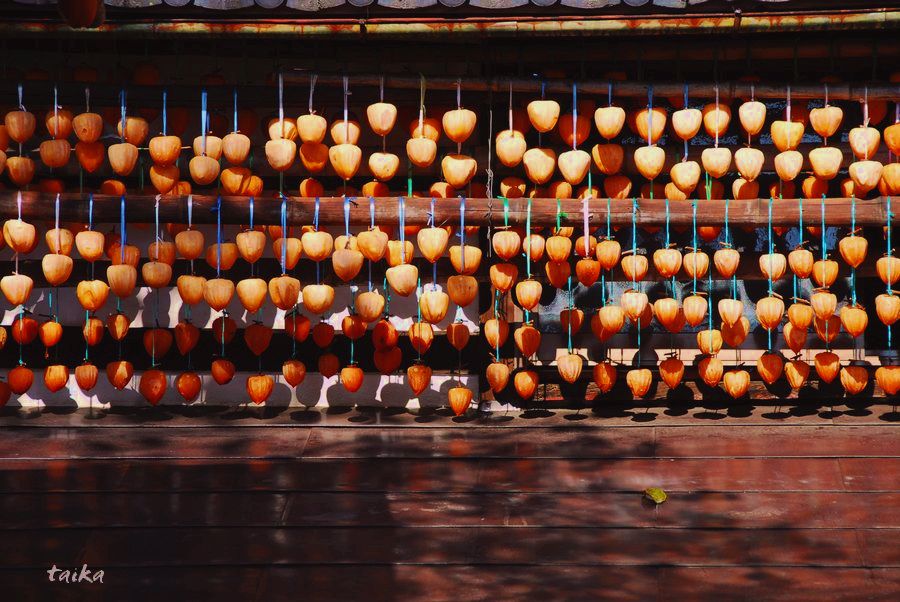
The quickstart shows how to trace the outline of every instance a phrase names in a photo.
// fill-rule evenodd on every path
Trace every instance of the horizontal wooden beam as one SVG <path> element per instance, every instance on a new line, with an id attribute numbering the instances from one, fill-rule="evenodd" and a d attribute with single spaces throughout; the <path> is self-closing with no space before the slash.
<path id="1" fill-rule="evenodd" d="M 579 95 L 604 105 L 612 86 L 613 99 L 638 99 L 639 104 L 645 104 L 652 89 L 655 104 L 663 103 L 668 98 L 682 98 L 686 84 L 692 99 L 715 99 L 717 88 L 720 99 L 748 98 L 785 100 L 788 93 L 787 84 L 753 84 L 742 82 L 615 82 L 587 80 L 577 82 Z M 230 106 L 235 85 L 231 84 L 202 86 L 196 85 L 172 84 L 149 86 L 132 84 L 127 87 L 129 104 L 149 103 L 158 106 L 163 88 L 167 91 L 170 103 L 199 102 L 200 88 L 208 90 L 210 106 Z M 542 81 L 534 78 L 474 78 L 463 78 L 459 85 L 464 92 L 506 94 L 511 90 L 518 94 L 533 95 L 533 99 L 540 97 Z M 829 100 L 854 101 L 873 100 L 896 101 L 900 98 L 900 84 L 875 83 L 871 84 L 828 84 Z M 274 111 L 277 107 L 277 89 L 271 85 L 250 84 L 237 86 L 242 103 L 247 106 L 261 103 Z M 418 97 L 421 83 L 418 76 L 388 76 L 384 80 L 384 89 L 396 91 L 400 96 L 388 96 L 395 101 Z M 309 70 L 299 69 L 283 71 L 290 106 L 296 106 L 298 95 L 304 99 L 309 87 Z M 340 99 L 344 76 L 336 74 L 318 74 L 316 84 L 317 98 Z M 116 105 L 121 86 L 101 83 L 89 84 L 94 105 L 102 106 L 104 102 Z M 823 99 L 825 95 L 824 85 L 790 85 L 790 95 L 793 100 Z M 81 105 L 84 98 L 84 85 L 65 85 L 58 89 L 59 103 Z M 374 88 L 373 97 L 381 84 L 381 74 L 350 74 L 350 88 Z M 26 87 L 28 98 L 52 98 L 53 82 L 29 81 Z M 455 92 L 458 79 L 444 77 L 426 78 L 427 91 Z M 572 81 L 549 80 L 544 82 L 544 92 L 552 96 L 564 95 L 568 99 L 572 93 Z"/>
<path id="2" fill-rule="evenodd" d="M 606 97 L 610 91 L 610 86 L 615 97 L 647 99 L 650 92 L 658 98 L 681 97 L 687 84 L 692 98 L 715 98 L 717 90 L 720 98 L 753 97 L 761 99 L 785 99 L 788 92 L 787 85 L 753 84 L 742 82 L 623 82 L 595 81 L 577 81 L 578 93 Z M 455 90 L 458 84 L 465 91 L 502 93 L 511 91 L 540 94 L 542 81 L 534 78 L 465 78 L 460 82 L 455 78 L 427 78 L 427 88 L 435 90 Z M 837 84 L 828 86 L 828 97 L 834 100 L 862 100 L 867 96 L 871 100 L 897 100 L 900 96 L 900 85 L 884 85 Z M 821 99 L 824 95 L 824 86 L 820 85 L 791 85 L 790 94 L 793 99 Z M 421 84 L 419 77 L 388 76 L 383 80 L 386 89 L 419 89 Z M 552 94 L 572 94 L 572 81 L 551 80 L 543 83 L 545 92 Z M 353 75 L 350 80 L 353 86 L 380 86 L 381 76 L 367 75 Z M 317 85 L 342 85 L 342 77 L 335 75 L 319 75 Z M 285 73 L 285 81 L 297 84 L 308 84 L 308 76 Z"/>
<path id="3" fill-rule="evenodd" d="M 854 203 L 857 226 L 878 226 L 887 224 L 888 198 L 880 197 L 869 200 L 831 198 L 824 201 L 789 199 L 772 201 L 772 225 L 791 226 L 798 224 L 801 205 L 805 223 L 820 226 L 824 207 L 826 226 L 849 226 Z M 692 202 L 657 199 L 595 199 L 588 202 L 589 218 L 597 229 L 606 223 L 608 205 L 611 222 L 616 225 L 631 225 L 633 217 L 639 226 L 662 226 L 668 223 L 685 227 L 693 222 Z M 697 200 L 697 223 L 701 225 L 724 225 L 726 206 L 730 225 L 759 227 L 767 223 L 770 199 L 752 199 L 748 200 Z M 465 219 L 468 225 L 497 227 L 504 225 L 504 200 L 479 198 L 466 200 Z M 35 192 L 22 192 L 21 215 L 24 220 L 54 220 L 54 194 Z M 156 198 L 152 195 L 129 195 L 125 201 L 125 218 L 128 222 L 149 223 L 154 221 Z M 87 194 L 68 193 L 60 195 L 60 220 L 87 222 L 89 217 L 89 198 Z M 290 225 L 312 224 L 314 220 L 316 199 L 287 197 L 287 220 Z M 97 223 L 118 223 L 120 219 L 120 198 L 106 195 L 93 195 L 93 221 Z M 159 217 L 162 222 L 188 223 L 188 197 L 167 197 L 159 199 Z M 223 223 L 240 224 L 249 222 L 248 197 L 221 197 L 221 219 Z M 319 198 L 318 224 L 325 226 L 344 226 L 344 199 L 340 197 Z M 532 199 L 531 204 L 531 224 L 536 227 L 557 224 L 557 199 Z M 405 199 L 405 224 L 424 225 L 430 221 L 431 199 L 414 197 Z M 216 196 L 193 195 L 193 223 L 216 223 L 218 201 Z M 260 224 L 280 224 L 281 204 L 278 198 L 256 199 L 254 206 L 254 222 Z M 380 224 L 398 224 L 399 198 L 380 197 L 375 199 L 375 223 Z M 460 201 L 456 199 L 438 199 L 434 207 L 434 221 L 438 224 L 457 224 L 460 219 Z M 563 223 L 578 228 L 582 223 L 583 200 L 563 199 L 559 203 Z M 511 226 L 525 227 L 528 214 L 529 199 L 509 199 L 508 222 Z M 0 191 L 0 219 L 15 218 L 19 213 L 16 191 Z M 364 197 L 350 204 L 350 223 L 357 226 L 370 224 L 369 203 Z M 900 200 L 895 200 L 891 215 L 893 224 L 900 223 Z"/>

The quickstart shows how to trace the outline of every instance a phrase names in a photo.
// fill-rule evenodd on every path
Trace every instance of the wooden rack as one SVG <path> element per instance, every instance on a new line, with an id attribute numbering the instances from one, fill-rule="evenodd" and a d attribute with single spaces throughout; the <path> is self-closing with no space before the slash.
<path id="1" fill-rule="evenodd" d="M 846 226 L 850 224 L 852 207 L 855 202 L 856 223 L 859 227 L 887 225 L 889 196 L 866 200 L 840 198 L 816 199 L 776 199 L 772 201 L 772 225 L 791 226 L 798 224 L 801 204 L 805 223 L 820 226 L 824 206 L 826 226 Z M 701 225 L 724 225 L 727 203 L 729 224 L 739 226 L 759 226 L 767 223 L 770 199 L 745 200 L 697 200 L 697 223 Z M 609 203 L 611 223 L 618 225 L 631 225 L 633 214 L 638 226 L 660 226 L 666 223 L 666 199 L 611 199 Z M 216 207 L 221 197 L 221 222 L 229 224 L 243 224 L 249 220 L 248 197 L 192 195 L 194 223 L 217 223 Z M 465 221 L 467 225 L 499 227 L 504 225 L 504 199 L 465 199 Z M 53 220 L 55 195 L 50 193 L 22 192 L 21 217 L 26 220 Z M 155 195 L 130 194 L 125 197 L 126 219 L 130 222 L 145 223 L 154 222 Z M 60 220 L 88 222 L 89 194 L 65 193 L 60 195 Z M 313 224 L 316 198 L 286 197 L 289 225 Z M 93 222 L 116 223 L 120 220 L 120 196 L 93 195 Z M 187 223 L 188 197 L 160 197 L 159 202 L 159 219 L 164 222 Z M 344 197 L 319 198 L 319 224 L 329 226 L 344 225 Z M 534 226 L 550 226 L 557 224 L 557 199 L 531 199 L 531 221 Z M 405 222 L 409 225 L 425 225 L 430 221 L 431 198 L 411 197 L 404 199 L 406 213 Z M 277 196 L 254 200 L 254 222 L 260 224 L 279 224 L 281 204 Z M 375 201 L 375 224 L 395 225 L 398 219 L 398 197 L 377 197 Z M 460 218 L 460 199 L 437 199 L 434 206 L 436 224 L 457 224 Z M 692 201 L 669 201 L 668 220 L 671 225 L 690 225 L 693 219 Z M 577 227 L 582 224 L 583 200 L 565 199 L 558 201 L 563 223 Z M 508 223 L 512 226 L 525 226 L 528 210 L 528 198 L 509 199 Z M 355 225 L 369 225 L 370 219 L 368 198 L 352 199 L 349 222 Z M 0 218 L 10 219 L 18 216 L 17 192 L 0 190 Z M 588 201 L 589 218 L 596 228 L 607 222 L 607 198 Z M 891 223 L 900 224 L 900 199 L 891 213 Z"/>

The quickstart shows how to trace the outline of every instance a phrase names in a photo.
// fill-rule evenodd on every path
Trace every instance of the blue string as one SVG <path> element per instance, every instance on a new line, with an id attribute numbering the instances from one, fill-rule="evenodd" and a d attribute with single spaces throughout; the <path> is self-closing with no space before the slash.
<path id="1" fill-rule="evenodd" d="M 238 94 L 236 86 L 233 90 L 233 131 L 238 132 Z"/>
<path id="2" fill-rule="evenodd" d="M 206 145 L 208 125 L 207 108 L 207 92 L 204 88 L 201 93 L 201 123 L 202 145 L 202 154 L 206 156 Z"/>
<path id="3" fill-rule="evenodd" d="M 568 278 L 568 306 L 570 313 L 569 318 L 567 322 L 568 340 L 568 350 L 571 354 L 573 349 L 572 338 L 572 331 L 571 326 L 572 316 L 574 304 L 573 305 L 572 284 L 571 274 Z"/>
<path id="4" fill-rule="evenodd" d="M 281 211 L 281 220 L 282 236 L 281 261 L 282 273 L 286 274 L 286 252 L 288 239 L 287 236 L 287 199 L 282 194 Z"/>
<path id="5" fill-rule="evenodd" d="M 165 136 L 167 133 L 167 90 L 164 88 L 162 98 L 162 134 Z"/>
<path id="6" fill-rule="evenodd" d="M 773 258 L 772 257 L 774 250 L 772 221 L 773 201 L 771 195 L 768 204 L 768 217 L 767 221 L 768 239 L 768 247 L 770 266 L 768 281 L 768 293 L 771 297 L 773 293 L 773 284 L 771 270 Z"/>
<path id="7" fill-rule="evenodd" d="M 92 191 L 89 195 L 89 212 L 88 216 L 89 218 L 88 229 L 93 231 L 93 212 L 94 200 Z"/>
<path id="8" fill-rule="evenodd" d="M 344 197 L 343 207 L 345 227 L 345 234 L 349 242 L 350 232 L 349 224 L 350 218 L 350 198 Z"/>
<path id="9" fill-rule="evenodd" d="M 406 263 L 405 244 L 405 201 L 404 197 L 398 197 L 398 208 L 399 230 L 401 245 L 401 263 Z"/>
<path id="10" fill-rule="evenodd" d="M 572 122 L 573 132 L 573 149 L 577 148 L 577 118 L 578 114 L 577 107 L 577 83 L 573 83 L 572 86 L 573 106 L 572 111 L 572 116 L 573 124 Z"/>
<path id="11" fill-rule="evenodd" d="M 465 271 L 465 219 L 466 199 L 464 196 L 460 196 L 460 229 L 461 251 L 461 265 L 462 271 Z"/>
<path id="12" fill-rule="evenodd" d="M 688 85 L 689 84 L 685 83 L 683 92 L 684 96 L 684 108 L 686 109 L 690 108 L 688 106 L 689 99 L 688 94 Z M 684 160 L 687 160 L 688 155 L 689 151 L 689 143 L 687 139 L 683 140 L 684 148 Z"/>
<path id="13" fill-rule="evenodd" d="M 633 197 L 632 202 L 632 256 L 636 257 L 637 253 L 636 236 L 636 218 L 638 205 L 636 197 Z M 637 341 L 638 355 L 641 344 L 641 316 L 638 316 L 636 321 L 637 333 Z M 633 272 L 633 286 L 637 289 L 638 285 L 636 281 L 636 276 Z"/>
<path id="14" fill-rule="evenodd" d="M 713 330 L 712 313 L 713 287 L 712 284 L 712 270 L 708 270 L 708 290 L 707 294 L 708 300 L 708 326 L 709 330 Z"/>

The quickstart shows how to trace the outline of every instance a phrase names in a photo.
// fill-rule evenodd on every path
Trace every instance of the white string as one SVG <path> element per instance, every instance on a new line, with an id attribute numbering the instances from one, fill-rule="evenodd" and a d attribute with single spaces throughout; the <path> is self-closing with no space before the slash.
<path id="1" fill-rule="evenodd" d="M 508 121 L 509 125 L 510 137 L 512 137 L 513 125 L 513 110 L 512 97 L 513 99 L 512 92 L 512 82 L 510 79 L 509 86 L 509 98 Z"/>
<path id="2" fill-rule="evenodd" d="M 279 123 L 281 130 L 281 135 L 283 139 L 285 136 L 284 116 L 283 99 L 283 76 L 281 72 L 279 72 L 278 77 L 278 92 L 279 114 Z"/>
<path id="3" fill-rule="evenodd" d="M 348 97 L 350 93 L 349 90 L 349 77 L 344 75 L 343 80 L 343 118 L 345 129 L 345 143 L 350 143 L 348 114 Z"/>
<path id="4" fill-rule="evenodd" d="M 789 124 L 791 121 L 791 88 L 789 84 L 787 87 L 786 110 L 786 119 Z"/>
<path id="5" fill-rule="evenodd" d="M 55 84 L 53 89 L 54 99 L 54 104 L 53 108 L 54 112 L 54 137 L 57 137 L 59 133 L 58 122 L 59 124 L 58 115 L 58 92 L 57 87 Z"/>
<path id="6" fill-rule="evenodd" d="M 715 100 L 716 108 L 715 131 L 715 147 L 718 148 L 719 146 L 719 87 L 717 83 L 715 86 Z"/>
<path id="7" fill-rule="evenodd" d="M 309 114 L 315 114 L 313 106 L 313 101 L 314 91 L 318 76 L 317 74 L 310 74 L 310 88 L 308 102 L 308 110 Z"/>

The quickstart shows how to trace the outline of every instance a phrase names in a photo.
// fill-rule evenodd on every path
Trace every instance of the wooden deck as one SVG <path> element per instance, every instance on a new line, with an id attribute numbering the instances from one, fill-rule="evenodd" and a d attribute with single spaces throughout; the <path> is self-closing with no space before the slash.
<path id="1" fill-rule="evenodd" d="M 0 574 L 5 600 L 108 600 L 404 600 L 900 600 L 900 414 L 895 407 L 865 404 L 852 407 L 616 409 L 600 412 L 536 412 L 453 419 L 442 413 L 334 411 L 158 409 L 107 414 L 8 412 L 0 418 L 0 527 L 4 557 Z M 45 572 L 53 564 L 105 570 L 104 584 L 49 584 Z M 642 489 L 662 486 L 670 498 L 658 507 L 641 498 Z"/>

